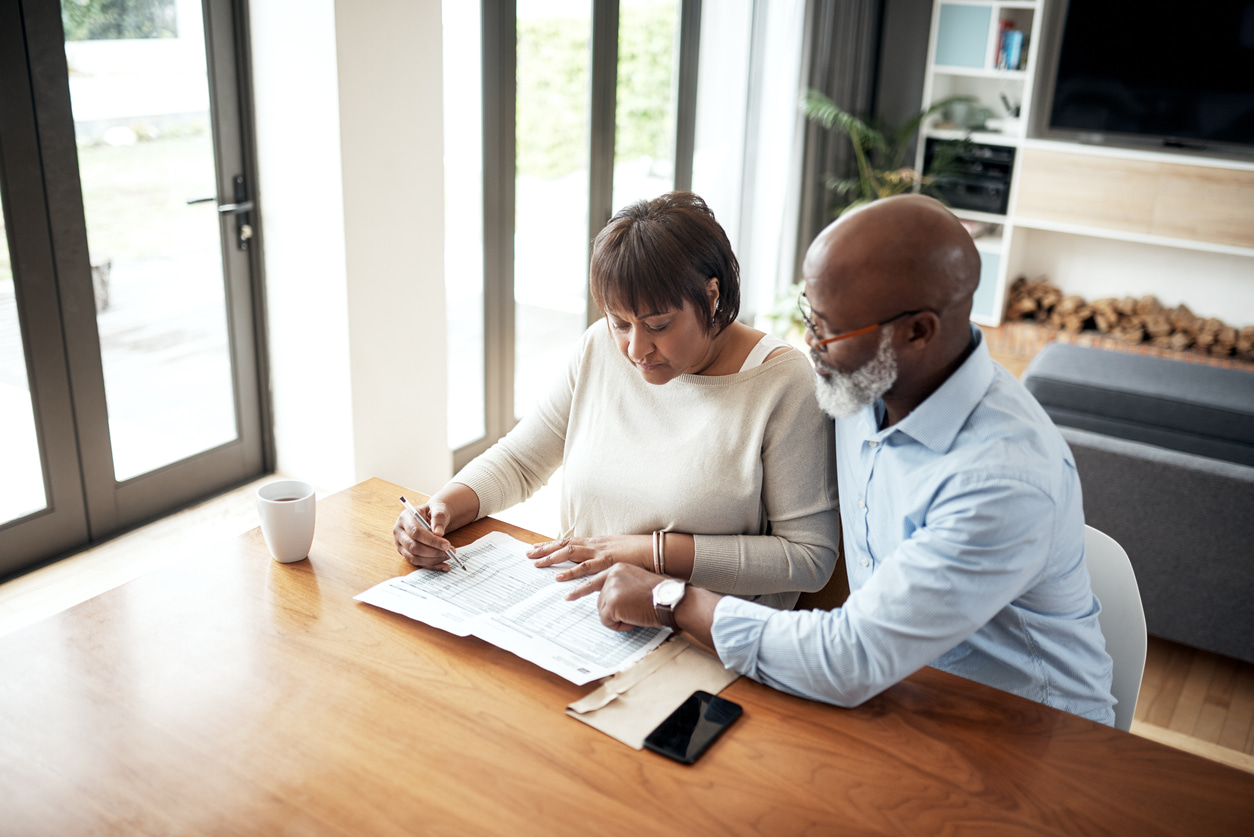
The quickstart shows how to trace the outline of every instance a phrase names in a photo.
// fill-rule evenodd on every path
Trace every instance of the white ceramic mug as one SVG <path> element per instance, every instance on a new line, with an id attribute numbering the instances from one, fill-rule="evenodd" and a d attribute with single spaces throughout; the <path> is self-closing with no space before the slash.
<path id="1" fill-rule="evenodd" d="M 312 485 L 301 481 L 284 480 L 263 485 L 257 492 L 257 507 L 264 539 L 274 559 L 283 563 L 295 562 L 308 557 L 314 534 L 316 505 L 315 491 Z"/>

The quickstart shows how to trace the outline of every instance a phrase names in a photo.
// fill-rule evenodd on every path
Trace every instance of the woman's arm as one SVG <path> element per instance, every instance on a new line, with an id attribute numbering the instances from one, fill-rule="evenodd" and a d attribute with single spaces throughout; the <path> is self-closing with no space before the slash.
<path id="1" fill-rule="evenodd" d="M 521 502 L 541 487 L 562 463 L 566 430 L 574 389 L 580 371 L 587 335 L 573 354 L 567 368 L 528 416 L 503 438 L 461 470 L 419 510 L 431 523 L 433 532 L 427 532 L 408 512 L 400 514 L 394 526 L 394 539 L 398 552 L 416 566 L 448 570 L 445 552 L 450 546 L 444 535 L 480 518 Z"/>
<path id="2" fill-rule="evenodd" d="M 567 538 L 535 545 L 529 550 L 528 557 L 535 559 L 537 566 L 551 566 L 568 560 L 578 565 L 558 574 L 555 579 L 563 581 L 594 575 L 616 564 L 636 566 L 655 573 L 660 566 L 666 576 L 687 579 L 692 575 L 694 552 L 694 537 L 688 534 L 661 532 L 656 545 L 652 535 L 601 536 L 582 538 Z"/>
<path id="3" fill-rule="evenodd" d="M 840 530 L 838 510 L 834 434 L 831 420 L 822 413 L 813 394 L 813 371 L 800 356 L 794 363 L 781 364 L 777 390 L 754 403 L 769 411 L 761 441 L 742 455 L 759 455 L 762 481 L 761 500 L 768 527 L 766 534 L 728 536 L 696 534 L 692 583 L 708 589 L 742 596 L 818 590 L 827 582 L 836 564 Z"/>

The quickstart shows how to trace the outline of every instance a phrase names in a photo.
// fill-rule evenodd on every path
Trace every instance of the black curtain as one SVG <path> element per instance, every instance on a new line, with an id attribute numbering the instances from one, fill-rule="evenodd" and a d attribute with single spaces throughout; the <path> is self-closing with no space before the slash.
<path id="1" fill-rule="evenodd" d="M 847 112 L 864 117 L 875 111 L 882 23 L 885 0 L 809 0 L 806 10 L 804 51 L 802 58 L 802 90 L 817 89 Z M 796 270 L 794 275 L 799 279 L 801 262 L 810 243 L 829 221 L 828 210 L 830 195 L 824 185 L 828 175 L 851 176 L 856 172 L 856 163 L 847 137 L 829 132 L 807 121 L 805 127 Z"/>

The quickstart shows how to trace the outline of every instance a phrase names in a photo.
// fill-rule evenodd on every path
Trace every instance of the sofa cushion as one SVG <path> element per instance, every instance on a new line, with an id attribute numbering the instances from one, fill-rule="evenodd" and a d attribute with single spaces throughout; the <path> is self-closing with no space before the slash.
<path id="1" fill-rule="evenodd" d="M 1249 591 L 1254 590 L 1254 514 L 1254 468 L 1067 427 L 1060 429 L 1073 452 L 1082 486 L 1085 522 L 1115 539 L 1126 551 L 1135 571 L 1149 634 L 1254 663 L 1254 608 L 1249 605 Z"/>
<path id="2" fill-rule="evenodd" d="M 1046 346 L 1031 362 L 1022 381 L 1058 425 L 1078 428 L 1175 450 L 1247 465 L 1254 465 L 1254 372 L 1169 359 L 1056 343 Z"/>

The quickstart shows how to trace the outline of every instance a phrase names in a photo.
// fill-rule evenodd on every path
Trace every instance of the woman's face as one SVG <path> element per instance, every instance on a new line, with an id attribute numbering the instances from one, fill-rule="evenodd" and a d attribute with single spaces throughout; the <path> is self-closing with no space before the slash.
<path id="1" fill-rule="evenodd" d="M 621 352 L 638 370 L 646 382 L 656 385 L 664 384 L 682 374 L 698 374 L 714 360 L 714 336 L 703 329 L 698 315 L 690 302 L 685 301 L 683 308 L 637 315 L 627 311 L 611 309 L 606 313 L 607 322 Z"/>

